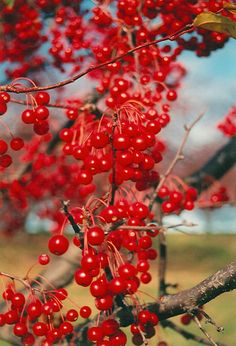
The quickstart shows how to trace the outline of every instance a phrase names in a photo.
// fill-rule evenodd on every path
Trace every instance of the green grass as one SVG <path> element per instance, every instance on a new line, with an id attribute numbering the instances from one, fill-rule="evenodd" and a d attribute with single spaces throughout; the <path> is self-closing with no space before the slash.
<path id="1" fill-rule="evenodd" d="M 236 235 L 168 235 L 168 263 L 167 282 L 178 283 L 178 290 L 189 288 L 198 283 L 202 280 L 233 260 L 235 255 L 235 247 Z M 36 261 L 38 254 L 46 251 L 47 235 L 22 235 L 22 234 L 12 239 L 8 239 L 4 238 L 0 239 L 0 271 L 4 271 L 15 275 L 24 276 L 31 264 Z M 235 326 L 236 316 L 235 302 L 236 292 L 230 292 L 222 295 L 213 301 L 206 305 L 206 312 L 215 320 L 217 324 L 224 327 L 225 331 L 221 334 L 217 333 L 214 327 L 210 325 L 206 325 L 208 332 L 214 339 L 231 346 L 236 344 L 236 330 Z M 186 341 L 182 337 L 168 329 L 158 328 L 157 336 L 150 342 L 150 346 L 156 346 L 157 342 L 162 339 L 168 341 L 169 346 L 192 346 L 199 344 L 191 341 Z M 71 285 L 69 289 L 71 298 L 76 305 L 88 304 L 92 301 L 88 296 L 88 288 L 80 288 L 75 285 Z M 155 298 L 157 294 L 158 270 L 157 265 L 153 264 L 151 269 L 153 280 L 151 285 L 143 285 L 140 290 Z M 193 322 L 187 329 L 192 332 L 201 336 L 201 332 Z M 150 301 L 153 299 L 142 293 L 138 293 L 141 301 Z M 179 324 L 179 316 L 171 320 Z M 4 346 L 9 345 L 0 340 L 0 346 Z M 67 302 L 68 308 L 73 306 L 72 302 Z M 127 345 L 132 345 L 131 340 Z M 172 289 L 171 293 L 177 292 Z"/>

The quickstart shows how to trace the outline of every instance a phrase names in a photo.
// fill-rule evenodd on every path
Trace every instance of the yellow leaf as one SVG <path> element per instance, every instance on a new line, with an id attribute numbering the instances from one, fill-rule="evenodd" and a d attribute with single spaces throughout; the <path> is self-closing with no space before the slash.
<path id="1" fill-rule="evenodd" d="M 225 2 L 223 6 L 223 8 L 229 12 L 233 13 L 231 14 L 236 14 L 236 5 L 233 4 L 228 2 Z"/>
<path id="2" fill-rule="evenodd" d="M 216 13 L 210 12 L 204 12 L 200 14 L 194 19 L 193 25 L 196 27 L 208 30 L 226 34 L 236 39 L 236 21 L 231 20 L 231 19 Z"/>

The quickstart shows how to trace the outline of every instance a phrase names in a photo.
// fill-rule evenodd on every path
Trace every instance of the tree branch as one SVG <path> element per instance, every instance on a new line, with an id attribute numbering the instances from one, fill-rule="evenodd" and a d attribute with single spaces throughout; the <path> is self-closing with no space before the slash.
<path id="1" fill-rule="evenodd" d="M 213 157 L 208 160 L 200 169 L 185 179 L 186 182 L 197 189 L 200 192 L 208 188 L 214 181 L 219 179 L 223 177 L 235 164 L 236 160 L 236 136 L 234 136 L 230 141 L 216 152 Z"/>
<path id="2" fill-rule="evenodd" d="M 187 290 L 182 291 L 177 294 L 162 296 L 159 304 L 151 304 L 150 308 L 156 312 L 160 320 L 162 320 L 185 313 L 185 312 L 194 310 L 195 307 L 201 306 L 207 303 L 215 298 L 221 294 L 236 289 L 236 261 L 235 261 L 225 267 L 192 288 Z"/>
<path id="3" fill-rule="evenodd" d="M 188 340 L 192 340 L 202 344 L 205 345 L 211 346 L 213 344 L 208 340 L 193 334 L 189 332 L 177 325 L 171 321 L 167 320 L 164 321 L 162 321 L 161 324 L 164 328 L 169 328 L 175 331 L 181 335 L 186 339 Z M 218 346 L 225 346 L 225 345 L 221 343 L 217 343 Z"/>
<path id="4" fill-rule="evenodd" d="M 160 39 L 154 40 L 141 45 L 135 47 L 122 54 L 119 55 L 114 58 L 110 59 L 106 62 L 91 66 L 84 71 L 76 75 L 71 78 L 65 80 L 54 84 L 40 87 L 41 86 L 26 87 L 20 88 L 13 85 L 6 85 L 0 86 L 0 91 L 13 92 L 18 94 L 21 93 L 26 93 L 34 91 L 38 91 L 47 90 L 58 88 L 72 83 L 86 75 L 91 72 L 102 68 L 117 61 L 122 59 L 127 56 L 143 48 L 148 47 L 152 45 L 158 44 L 158 43 L 170 40 L 171 41 L 180 36 L 184 34 L 193 30 L 193 25 L 191 24 L 185 26 L 185 27 L 172 34 L 167 36 Z"/>

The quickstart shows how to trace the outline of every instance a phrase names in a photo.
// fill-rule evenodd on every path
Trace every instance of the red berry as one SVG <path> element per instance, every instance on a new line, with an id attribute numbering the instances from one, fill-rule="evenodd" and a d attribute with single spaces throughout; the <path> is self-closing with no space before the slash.
<path id="1" fill-rule="evenodd" d="M 45 105 L 49 103 L 50 99 L 50 97 L 48 93 L 43 91 L 39 91 L 41 92 L 37 92 L 35 96 L 35 99 L 38 105 Z"/>
<path id="2" fill-rule="evenodd" d="M 89 228 L 87 232 L 87 239 L 90 245 L 101 245 L 104 240 L 105 234 L 104 236 L 104 231 L 99 227 L 95 227 Z"/>
<path id="3" fill-rule="evenodd" d="M 26 334 L 24 337 L 23 335 L 22 341 L 22 345 L 25 346 L 30 346 L 34 344 L 35 342 L 35 336 L 34 338 L 33 334 L 30 333 Z"/>
<path id="4" fill-rule="evenodd" d="M 6 321 L 5 320 L 5 315 L 4 314 L 0 314 L 0 327 L 4 325 Z"/>
<path id="5" fill-rule="evenodd" d="M 25 298 L 23 294 L 21 293 L 15 293 L 12 298 L 11 300 L 14 308 L 18 308 L 22 307 L 25 303 Z"/>
<path id="6" fill-rule="evenodd" d="M 10 100 L 10 95 L 6 92 L 0 92 L 0 103 L 5 102 L 3 103 L 8 103 Z"/>
<path id="7" fill-rule="evenodd" d="M 4 114 L 4 112 L 5 114 L 7 110 L 7 106 L 5 102 L 3 101 L 1 101 L 0 104 L 0 116 Z"/>
<path id="8" fill-rule="evenodd" d="M 27 109 L 23 111 L 21 115 L 22 121 L 27 124 L 33 124 L 35 122 L 35 118 L 36 118 L 34 110 Z"/>
<path id="9" fill-rule="evenodd" d="M 0 159 L 0 166 L 4 168 L 5 168 L 9 167 L 12 163 L 12 157 L 10 155 L 6 154 L 5 154 L 1 156 Z"/>
<path id="10" fill-rule="evenodd" d="M 108 294 L 106 295 L 101 298 L 96 298 L 95 303 L 96 306 L 98 310 L 108 310 L 112 308 L 113 304 L 113 299 L 111 295 Z"/>
<path id="11" fill-rule="evenodd" d="M 80 310 L 80 316 L 83 318 L 88 318 L 91 314 L 92 311 L 90 307 L 88 306 L 82 306 Z"/>
<path id="12" fill-rule="evenodd" d="M 45 120 L 38 120 L 38 121 L 34 123 L 33 129 L 36 134 L 41 136 L 47 134 L 49 130 L 49 125 L 47 121 Z"/>
<path id="13" fill-rule="evenodd" d="M 12 139 L 10 143 L 11 148 L 16 151 L 17 151 L 23 148 L 24 147 L 24 143 L 23 139 L 19 137 L 16 137 Z"/>
<path id="14" fill-rule="evenodd" d="M 69 246 L 69 242 L 67 238 L 63 235 L 56 235 L 51 238 L 50 238 L 48 243 L 48 247 L 51 253 L 52 253 L 59 256 L 63 254 L 67 251 Z"/>
<path id="15" fill-rule="evenodd" d="M 170 101 L 175 101 L 177 98 L 177 94 L 175 90 L 169 90 L 167 93 L 166 98 Z"/>
<path id="16" fill-rule="evenodd" d="M 189 325 L 192 319 L 192 316 L 189 314 L 185 314 L 183 315 L 182 315 L 180 319 L 182 324 L 185 325 Z"/>
<path id="17" fill-rule="evenodd" d="M 55 297 L 61 301 L 66 299 L 68 297 L 68 293 L 66 289 L 62 288 L 57 289 L 54 293 Z"/>
<path id="18" fill-rule="evenodd" d="M 42 311 L 42 305 L 40 301 L 38 300 L 37 300 L 34 302 L 29 303 L 29 304 L 26 310 L 28 315 L 29 315 L 30 319 L 35 319 L 41 315 Z"/>
<path id="19" fill-rule="evenodd" d="M 77 320 L 79 315 L 77 311 L 73 309 L 71 309 L 67 311 L 66 315 L 66 319 L 71 322 L 73 322 Z"/>
<path id="20" fill-rule="evenodd" d="M 15 324 L 13 331 L 16 336 L 22 336 L 26 335 L 28 331 L 27 326 L 23 323 L 19 322 Z"/>
<path id="21" fill-rule="evenodd" d="M 16 324 L 14 323 L 18 322 L 19 318 L 19 314 L 18 314 L 17 310 L 9 310 L 9 311 L 5 313 L 5 318 L 6 324 Z"/>
<path id="22" fill-rule="evenodd" d="M 49 111 L 47 107 L 43 106 L 39 106 L 35 108 L 35 116 L 39 121 L 43 121 L 46 120 L 49 116 Z"/>
<path id="23" fill-rule="evenodd" d="M 120 330 L 116 333 L 116 334 L 110 337 L 109 340 L 111 344 L 111 345 L 116 346 L 125 346 L 127 342 L 127 338 L 124 332 Z"/>
<path id="24" fill-rule="evenodd" d="M 71 323 L 66 321 L 62 323 L 61 324 L 59 328 L 60 331 L 62 335 L 67 335 L 72 333 L 73 331 L 73 327 Z"/>
<path id="25" fill-rule="evenodd" d="M 76 247 L 80 247 L 81 246 L 81 242 L 79 238 L 76 236 L 74 236 L 73 239 L 73 243 Z"/>
<path id="26" fill-rule="evenodd" d="M 5 154 L 6 153 L 8 149 L 8 145 L 7 145 L 6 141 L 2 140 L 0 140 L 0 155 Z"/>
<path id="27" fill-rule="evenodd" d="M 91 341 L 95 342 L 96 341 L 100 341 L 103 337 L 103 332 L 101 327 L 91 327 L 88 329 L 87 336 L 89 341 Z"/>
<path id="28" fill-rule="evenodd" d="M 92 276 L 88 273 L 82 269 L 79 269 L 75 272 L 74 277 L 77 284 L 82 286 L 85 287 L 89 286 L 91 284 L 92 280 Z"/>
<path id="29" fill-rule="evenodd" d="M 115 334 L 119 328 L 119 324 L 116 320 L 112 319 L 108 319 L 108 320 L 103 321 L 101 325 L 102 331 L 103 329 L 103 334 L 107 336 L 109 336 Z"/>
<path id="30" fill-rule="evenodd" d="M 38 258 L 38 260 L 39 264 L 43 265 L 47 265 L 50 261 L 50 257 L 46 254 L 41 254 Z"/>
<path id="31" fill-rule="evenodd" d="M 42 336 L 46 335 L 46 334 L 48 330 L 48 325 L 46 323 L 42 322 L 36 322 L 33 326 L 32 328 L 33 332 L 36 336 Z"/>
<path id="32" fill-rule="evenodd" d="M 126 279 L 128 279 L 136 275 L 137 274 L 137 270 L 136 269 L 133 265 L 129 263 L 126 263 L 122 265 L 118 268 L 119 275 L 123 278 Z"/>

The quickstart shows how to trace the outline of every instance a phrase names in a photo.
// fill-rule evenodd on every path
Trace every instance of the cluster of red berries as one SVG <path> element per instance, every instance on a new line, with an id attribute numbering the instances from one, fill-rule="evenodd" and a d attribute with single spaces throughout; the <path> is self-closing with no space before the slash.
<path id="1" fill-rule="evenodd" d="M 236 135 L 236 107 L 232 107 L 232 108 L 225 117 L 223 121 L 220 122 L 217 126 L 220 131 L 224 133 L 224 135 L 229 136 L 227 137 L 232 137 Z"/>
<path id="2" fill-rule="evenodd" d="M 0 116 L 1 116 L 7 112 L 7 104 L 10 100 L 10 95 L 6 92 L 0 92 Z"/>
<path id="3" fill-rule="evenodd" d="M 184 325 L 189 325 L 194 319 L 194 314 L 186 313 L 184 314 L 180 317 L 180 322 Z M 199 311 L 200 312 L 197 312 L 196 316 L 200 322 L 203 318 L 203 314 Z"/>
<path id="4" fill-rule="evenodd" d="M 101 221 L 99 225 L 82 228 L 83 233 L 80 238 L 74 237 L 73 241 L 75 245 L 83 248 L 80 266 L 74 274 L 75 282 L 82 287 L 89 287 L 90 293 L 95 300 L 95 305 L 98 310 L 104 313 L 104 318 L 109 313 L 116 304 L 116 299 L 117 295 L 124 297 L 134 296 L 138 290 L 140 283 L 148 284 L 152 278 L 149 272 L 149 260 L 154 260 L 157 256 L 156 250 L 152 248 L 152 237 L 154 237 L 159 233 L 157 228 L 153 228 L 154 225 L 146 226 L 145 220 L 151 216 L 147 206 L 139 202 L 129 205 L 126 200 L 119 200 L 112 206 L 103 207 L 98 216 Z M 119 328 L 119 324 L 110 318 L 106 319 L 98 326 L 88 328 L 88 339 L 102 345 L 112 341 L 116 345 L 125 345 L 127 340 L 126 336 Z M 159 322 L 157 316 L 147 310 L 141 310 L 137 316 L 137 324 L 131 325 L 131 330 L 133 334 L 134 344 L 138 344 L 143 332 L 147 338 L 155 334 L 154 326 Z M 63 235 L 55 235 L 49 239 L 48 245 L 50 252 L 56 255 L 61 255 L 66 252 L 69 246 L 69 240 Z M 86 220 L 82 210 L 72 210 L 75 221 L 82 225 Z M 137 257 L 136 264 L 131 264 L 125 255 L 120 255 L 120 251 L 122 247 Z M 109 227 L 122 220 L 123 222 L 121 229 L 109 231 Z M 141 227 L 141 230 L 136 230 L 135 227 Z"/>
<path id="5" fill-rule="evenodd" d="M 204 208 L 206 207 L 213 208 L 220 207 L 223 203 L 227 203 L 230 200 L 228 192 L 226 188 L 227 187 L 221 186 L 220 187 L 212 189 L 211 190 L 213 191 L 208 191 L 203 193 L 200 197 L 198 202 L 199 206 L 200 207 Z"/>
<path id="6" fill-rule="evenodd" d="M 49 124 L 48 120 L 49 114 L 49 110 L 46 106 L 49 102 L 50 101 L 50 97 L 48 93 L 46 92 L 37 92 L 34 97 L 36 104 L 37 102 L 37 107 L 36 107 L 32 109 L 26 109 L 22 112 L 21 117 L 22 120 L 24 124 L 33 124 L 33 129 L 36 134 L 40 135 L 44 135 L 48 133 L 49 129 Z"/>
<path id="7" fill-rule="evenodd" d="M 9 154 L 7 154 L 9 148 L 7 143 L 4 139 L 0 139 L 0 167 L 5 168 L 9 167 L 12 163 L 12 156 Z M 1 92 L 0 95 L 0 116 L 1 116 L 7 112 L 7 104 L 10 100 L 10 95 L 6 92 Z M 11 141 L 10 142 L 10 147 L 13 151 L 17 151 L 23 148 L 24 144 L 24 142 L 22 138 L 18 137 L 12 137 Z"/>
<path id="8" fill-rule="evenodd" d="M 74 309 L 70 309 L 62 313 L 63 305 L 63 301 L 68 297 L 68 292 L 62 288 L 56 290 L 44 292 L 44 298 L 41 299 L 35 290 L 30 296 L 17 291 L 14 285 L 9 284 L 2 295 L 3 299 L 6 301 L 8 308 L 5 313 L 0 314 L 0 326 L 9 325 L 13 325 L 13 334 L 21 339 L 22 345 L 34 345 L 37 337 L 43 337 L 42 341 L 42 345 L 55 344 L 64 339 L 67 335 L 72 334 L 74 329 L 73 324 L 80 317 L 87 319 L 91 313 L 90 307 L 86 306 L 82 306 L 79 311 Z M 56 321 L 54 326 L 52 320 Z"/>
<path id="9" fill-rule="evenodd" d="M 35 4 L 29 3 L 22 0 L 15 0 L 12 7 L 2 3 L 0 8 L 3 20 L 3 34 L 8 39 L 1 40 L 3 48 L 0 55 L 0 61 L 13 61 L 19 63 L 15 66 L 7 69 L 7 73 L 10 78 L 16 78 L 29 73 L 34 70 L 41 70 L 46 64 L 51 63 L 49 56 L 42 56 L 43 46 L 47 49 L 50 43 L 49 53 L 54 60 L 54 66 L 64 72 L 64 64 L 69 63 L 76 64 L 74 71 L 80 69 L 86 61 L 83 50 L 97 46 L 97 40 L 91 40 L 95 32 L 99 33 L 99 40 L 105 47 L 113 47 L 119 51 L 124 51 L 131 48 L 130 44 L 124 36 L 124 32 L 120 31 L 121 24 L 125 27 L 135 27 L 134 34 L 134 43 L 145 42 L 153 40 L 159 36 L 163 36 L 173 34 L 192 22 L 199 13 L 206 11 L 218 12 L 223 10 L 223 1 L 200 1 L 194 0 L 185 2 L 177 0 L 167 2 L 162 0 L 152 1 L 144 1 L 141 5 L 138 0 L 119 0 L 116 4 L 112 1 L 106 6 L 97 6 L 92 9 L 93 16 L 84 16 L 84 7 L 80 3 L 76 4 L 72 1 L 52 0 L 54 1 L 35 0 Z M 198 29 L 197 34 L 177 41 L 178 46 L 172 58 L 180 54 L 183 49 L 193 50 L 200 56 L 208 56 L 211 51 L 222 47 L 228 39 L 227 35 Z M 149 60 L 155 49 L 145 49 L 141 55 L 145 56 L 144 60 Z M 150 20 L 158 18 L 160 22 L 157 29 L 148 23 L 147 18 Z M 47 15 L 51 16 L 50 26 L 47 20 Z M 223 11 L 223 15 L 230 16 L 229 12 Z M 104 36 L 103 27 L 106 27 L 107 32 Z M 86 10 L 91 12 L 91 8 L 86 5 Z M 102 53 L 105 57 L 106 49 Z M 27 27 L 31 27 L 30 32 Z M 47 36 L 43 33 L 47 32 Z"/>
<path id="10" fill-rule="evenodd" d="M 23 0 L 14 1 L 13 6 L 9 6 L 5 3 L 1 3 L 2 28 L 3 30 L 4 40 L 1 38 L 1 44 L 2 48 L 0 56 L 0 61 L 9 61 L 19 63 L 13 69 L 7 68 L 7 73 L 10 78 L 15 78 L 20 77 L 32 69 L 32 65 L 42 68 L 43 59 L 36 55 L 36 56 L 32 58 L 32 54 L 37 52 L 37 51 L 47 38 L 41 32 L 43 26 L 40 13 L 36 7 Z M 31 30 L 28 30 L 30 26 Z"/>
<path id="11" fill-rule="evenodd" d="M 167 185 L 163 185 L 158 192 L 157 196 L 162 200 L 164 200 L 161 205 L 162 207 L 162 211 L 167 214 L 172 213 L 178 213 L 184 209 L 186 210 L 190 210 L 194 209 L 194 201 L 196 201 L 198 194 L 196 189 L 192 187 L 188 187 L 186 186 L 180 190 L 181 189 L 170 189 Z"/>

